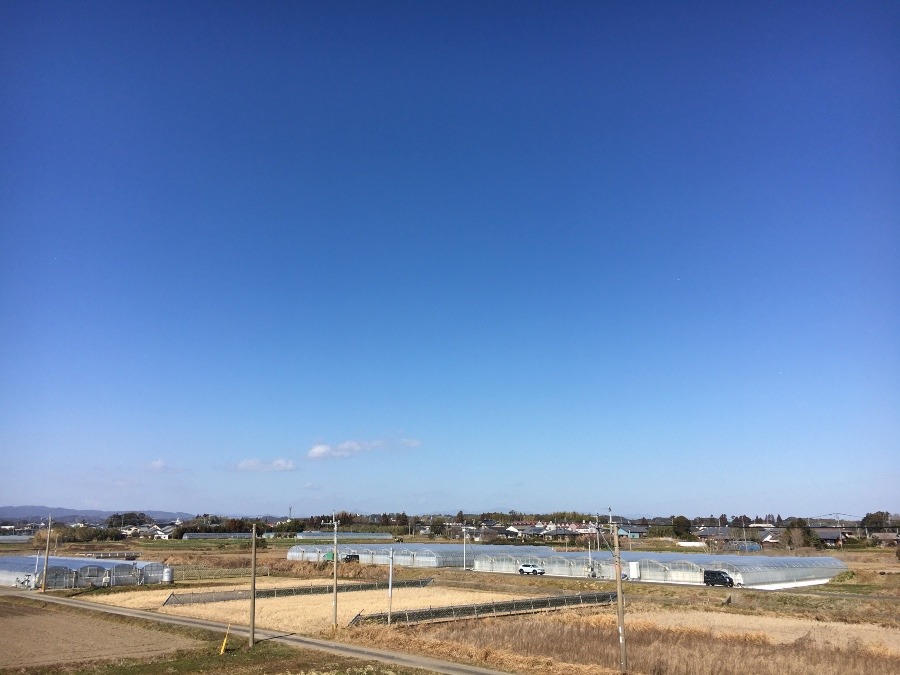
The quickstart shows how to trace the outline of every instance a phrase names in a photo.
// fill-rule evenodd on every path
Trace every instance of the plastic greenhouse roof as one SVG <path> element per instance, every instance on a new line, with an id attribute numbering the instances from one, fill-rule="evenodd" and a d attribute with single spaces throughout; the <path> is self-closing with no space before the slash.
<path id="1" fill-rule="evenodd" d="M 620 551 L 621 559 L 625 562 L 635 562 L 651 560 L 661 563 L 690 562 L 702 567 L 714 567 L 728 564 L 739 570 L 749 570 L 792 568 L 814 568 L 847 569 L 845 563 L 833 557 L 810 557 L 764 556 L 732 553 L 716 555 L 711 554 L 640 551 Z M 483 544 L 466 544 L 466 557 L 493 556 L 507 556 L 515 558 L 530 558 L 545 559 L 554 558 L 575 559 L 588 557 L 588 551 L 560 551 L 544 546 L 522 546 Z M 339 554 L 364 550 L 386 551 L 393 547 L 395 555 L 407 552 L 419 554 L 425 552 L 433 553 L 437 556 L 463 556 L 463 543 L 400 543 L 389 546 L 374 544 L 338 544 Z M 331 544 L 293 546 L 291 550 L 295 549 L 331 551 Z M 612 552 L 605 550 L 599 552 L 595 550 L 590 553 L 593 560 L 612 560 Z"/>
<path id="2" fill-rule="evenodd" d="M 94 566 L 109 570 L 122 565 L 135 566 L 138 570 L 152 564 L 161 565 L 161 563 L 149 561 L 127 561 L 115 559 L 102 559 L 75 557 L 67 557 L 49 556 L 48 567 L 65 567 L 71 569 L 78 569 L 88 566 Z M 16 556 L 0 557 L 0 570 L 33 572 L 37 561 L 38 571 L 42 571 L 45 557 L 42 555 L 38 556 L 33 555 L 29 556 Z"/>

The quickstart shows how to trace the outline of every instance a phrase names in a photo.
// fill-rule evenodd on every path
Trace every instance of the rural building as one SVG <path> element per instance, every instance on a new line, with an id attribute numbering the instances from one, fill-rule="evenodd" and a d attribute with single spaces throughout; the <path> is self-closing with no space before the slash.
<path id="1" fill-rule="evenodd" d="M 618 536 L 631 539 L 638 539 L 646 537 L 649 530 L 647 526 L 635 525 L 623 525 L 618 527 Z"/>
<path id="2" fill-rule="evenodd" d="M 881 546 L 898 546 L 900 543 L 900 536 L 896 533 L 872 533 L 869 538 Z"/>

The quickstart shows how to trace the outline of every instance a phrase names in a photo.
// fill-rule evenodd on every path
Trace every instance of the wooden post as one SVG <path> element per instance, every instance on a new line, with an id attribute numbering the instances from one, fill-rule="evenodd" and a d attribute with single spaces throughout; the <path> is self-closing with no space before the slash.
<path id="1" fill-rule="evenodd" d="M 624 603 L 620 554 L 618 531 L 618 526 L 611 522 L 612 535 L 614 540 L 615 572 L 616 578 L 617 602 L 617 617 L 620 651 L 620 673 L 627 673 L 627 657 L 625 637 L 624 610 Z"/>
<path id="2" fill-rule="evenodd" d="M 50 547 L 50 539 L 52 528 L 52 513 L 48 517 L 48 526 L 45 559 L 42 580 L 41 592 L 44 594 L 46 590 Z"/>
<path id="3" fill-rule="evenodd" d="M 250 596 L 250 612 L 249 635 L 249 647 L 252 649 L 254 645 L 255 635 L 255 604 L 256 582 L 256 524 L 254 523 L 252 528 L 251 559 Z"/>

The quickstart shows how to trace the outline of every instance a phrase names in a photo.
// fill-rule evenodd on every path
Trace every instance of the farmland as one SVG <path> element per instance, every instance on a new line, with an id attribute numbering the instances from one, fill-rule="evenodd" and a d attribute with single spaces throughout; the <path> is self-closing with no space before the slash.
<path id="1" fill-rule="evenodd" d="M 743 672 L 750 663 L 755 673 L 900 673 L 900 576 L 895 556 L 877 551 L 842 554 L 851 571 L 824 586 L 787 592 L 774 592 L 653 584 L 626 584 L 626 630 L 630 673 L 693 673 Z M 257 599 L 256 627 L 454 660 L 502 671 L 541 675 L 611 672 L 619 670 L 615 611 L 605 607 L 522 616 L 415 626 L 347 628 L 347 623 L 359 612 L 370 613 L 387 611 L 387 592 L 379 590 L 338 594 L 338 631 L 332 631 L 332 598 L 330 594 Z M 434 583 L 428 587 L 395 589 L 392 601 L 393 610 L 497 601 L 528 596 L 612 590 L 612 584 L 586 579 L 533 577 L 467 572 L 456 569 L 396 569 L 395 579 L 435 576 Z M 91 601 L 247 625 L 249 602 L 242 600 L 189 606 L 162 607 L 169 593 L 247 587 L 247 579 L 178 583 L 175 588 L 150 587 L 100 590 L 78 595 Z M 258 579 L 259 588 L 330 583 L 331 565 L 286 561 L 283 551 L 269 550 L 261 553 L 261 560 L 273 573 Z M 213 568 L 246 567 L 248 553 L 236 547 L 230 549 L 153 551 L 153 557 L 171 564 L 201 564 Z M 387 578 L 386 568 L 351 563 L 340 565 L 341 582 Z"/>

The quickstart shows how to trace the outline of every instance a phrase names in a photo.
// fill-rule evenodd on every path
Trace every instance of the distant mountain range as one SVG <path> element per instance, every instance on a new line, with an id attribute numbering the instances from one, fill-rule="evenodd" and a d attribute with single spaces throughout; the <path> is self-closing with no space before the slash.
<path id="1" fill-rule="evenodd" d="M 33 505 L 24 506 L 0 506 L 0 520 L 39 522 L 45 522 L 48 516 L 52 513 L 53 520 L 58 522 L 73 523 L 83 521 L 89 523 L 103 523 L 112 515 L 130 512 L 142 512 L 157 522 L 170 522 L 177 519 L 186 520 L 194 518 L 196 514 L 181 512 L 173 512 L 136 509 L 128 509 L 116 511 L 109 511 L 86 509 L 74 509 Z"/>

